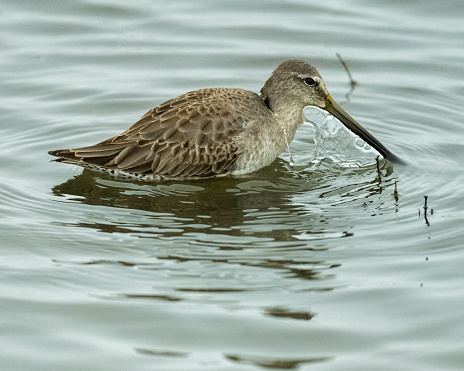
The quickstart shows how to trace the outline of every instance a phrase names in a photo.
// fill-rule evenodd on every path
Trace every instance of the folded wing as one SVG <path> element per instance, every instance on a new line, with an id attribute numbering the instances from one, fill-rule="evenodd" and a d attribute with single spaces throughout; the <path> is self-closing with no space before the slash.
<path id="1" fill-rule="evenodd" d="M 241 113 L 234 110 L 228 99 L 224 99 L 223 93 L 228 89 L 205 89 L 188 93 L 166 102 L 148 112 L 137 122 L 123 133 L 95 145 L 74 149 L 49 151 L 51 155 L 59 157 L 56 161 L 71 163 L 83 166 L 89 165 L 111 170 L 117 170 L 137 174 L 157 174 L 167 176 L 207 176 L 225 173 L 236 161 L 240 153 L 233 140 L 244 129 L 244 119 Z"/>

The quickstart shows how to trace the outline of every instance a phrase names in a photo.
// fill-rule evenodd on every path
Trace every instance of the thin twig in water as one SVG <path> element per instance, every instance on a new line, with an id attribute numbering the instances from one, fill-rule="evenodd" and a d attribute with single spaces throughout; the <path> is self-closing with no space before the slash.
<path id="1" fill-rule="evenodd" d="M 378 181 L 380 184 L 381 180 L 381 175 L 379 161 L 379 154 L 376 158 L 376 162 L 378 175 Z"/>
<path id="2" fill-rule="evenodd" d="M 339 53 L 336 53 L 336 54 L 338 58 L 345 70 L 348 76 L 350 81 L 351 89 L 353 90 L 355 85 L 357 85 L 357 83 L 353 78 L 347 65 L 345 61 L 344 61 Z"/>
<path id="3" fill-rule="evenodd" d="M 427 211 L 428 207 L 427 206 L 427 202 L 428 196 L 424 196 L 424 215 L 425 221 L 427 226 L 430 226 L 430 224 L 427 217 Z"/>
<path id="4" fill-rule="evenodd" d="M 399 196 L 397 186 L 397 182 L 395 179 L 395 184 L 394 195 L 395 201 L 397 204 L 399 200 Z"/>

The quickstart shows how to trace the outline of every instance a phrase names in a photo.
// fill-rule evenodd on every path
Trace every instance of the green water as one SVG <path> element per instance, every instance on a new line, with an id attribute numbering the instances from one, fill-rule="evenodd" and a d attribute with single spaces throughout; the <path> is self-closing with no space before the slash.
<path id="1" fill-rule="evenodd" d="M 460 1 L 424 2 L 366 1 L 257 1 L 191 2 L 113 1 L 33 2 L 24 0 L 2 4 L 0 23 L 0 138 L 0 370 L 9 370 L 379 370 L 460 370 L 464 368 L 463 221 L 464 190 L 463 67 L 464 7 Z M 293 167 L 286 152 L 269 167 L 245 177 L 154 183 L 120 180 L 72 166 L 52 163 L 47 150 L 97 143 L 126 129 L 149 109 L 184 92 L 205 87 L 240 87 L 258 92 L 276 65 L 289 58 L 303 58 L 317 67 L 334 99 L 408 165 L 382 167 L 380 180 L 375 165 L 355 170 L 314 163 L 314 132 L 310 126 L 302 126 L 291 146 Z M 346 99 L 351 86 L 335 53 L 342 54 L 358 84 Z M 428 196 L 428 210 L 424 211 L 424 196 Z"/>

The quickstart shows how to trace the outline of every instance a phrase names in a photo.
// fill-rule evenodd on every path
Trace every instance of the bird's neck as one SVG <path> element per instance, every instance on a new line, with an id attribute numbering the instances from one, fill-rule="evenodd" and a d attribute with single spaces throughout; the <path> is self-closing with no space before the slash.
<path id="1" fill-rule="evenodd" d="M 301 106 L 295 102 L 289 101 L 287 97 L 283 97 L 278 95 L 274 95 L 271 97 L 267 95 L 262 91 L 261 96 L 265 105 L 276 117 L 281 124 L 285 126 L 288 131 L 293 132 L 292 138 L 297 129 L 303 122 L 303 107 L 299 107 Z"/>
<path id="2" fill-rule="evenodd" d="M 303 112 L 302 108 L 296 105 L 288 104 L 288 101 L 286 105 L 277 106 L 273 112 L 276 118 L 279 123 L 279 127 L 281 127 L 285 135 L 286 140 L 289 144 L 293 139 L 295 134 L 298 127 L 303 124 Z"/>

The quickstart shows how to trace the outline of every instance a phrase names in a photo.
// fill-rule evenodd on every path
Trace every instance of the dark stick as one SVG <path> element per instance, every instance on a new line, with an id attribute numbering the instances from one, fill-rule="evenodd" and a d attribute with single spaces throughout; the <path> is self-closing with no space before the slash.
<path id="1" fill-rule="evenodd" d="M 424 201 L 425 199 L 424 206 L 424 215 L 425 221 L 427 226 L 430 226 L 430 224 L 427 217 L 427 202 L 428 196 L 424 196 Z"/>
<path id="2" fill-rule="evenodd" d="M 381 175 L 379 161 L 379 154 L 376 158 L 376 162 L 378 175 L 378 180 L 380 184 L 381 181 Z"/>
<path id="3" fill-rule="evenodd" d="M 336 53 L 337 56 L 340 62 L 344 68 L 350 80 L 350 84 L 353 89 L 356 84 L 357 86 L 357 83 L 353 78 L 347 65 L 345 61 L 344 61 L 339 53 Z"/>
<path id="4" fill-rule="evenodd" d="M 397 182 L 395 179 L 395 184 L 394 195 L 395 201 L 398 202 L 399 200 L 399 198 L 397 186 Z"/>

